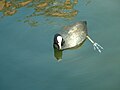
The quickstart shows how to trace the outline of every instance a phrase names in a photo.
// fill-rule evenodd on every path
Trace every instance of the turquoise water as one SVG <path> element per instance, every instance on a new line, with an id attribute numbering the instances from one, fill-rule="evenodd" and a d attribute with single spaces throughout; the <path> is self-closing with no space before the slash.
<path id="1" fill-rule="evenodd" d="M 65 21 L 57 18 L 52 18 L 57 24 L 50 24 L 44 23 L 36 27 L 32 27 L 28 25 L 21 22 L 16 21 L 26 14 L 31 12 L 31 10 L 27 10 L 24 14 L 25 8 L 21 9 L 18 13 L 11 17 L 7 17 L 3 18 L 0 22 L 0 90 L 120 90 L 120 54 L 119 56 L 120 50 L 120 35 L 119 37 L 120 29 L 120 24 L 119 26 L 120 18 L 120 9 L 119 0 L 93 0 L 88 4 L 86 5 L 84 0 L 80 0 L 78 4 L 74 7 L 80 12 L 74 19 Z M 53 38 L 55 33 L 62 29 L 62 27 L 71 23 L 74 23 L 81 20 L 86 20 L 88 23 L 88 31 L 90 36 L 97 42 L 104 47 L 104 51 L 101 54 L 93 50 L 92 44 L 87 40 L 84 44 L 80 49 L 72 50 L 67 50 L 63 52 L 63 58 L 61 62 L 57 62 L 54 56 L 52 44 L 53 42 Z M 37 21 L 41 22 L 44 20 L 43 17 L 37 17 Z"/>

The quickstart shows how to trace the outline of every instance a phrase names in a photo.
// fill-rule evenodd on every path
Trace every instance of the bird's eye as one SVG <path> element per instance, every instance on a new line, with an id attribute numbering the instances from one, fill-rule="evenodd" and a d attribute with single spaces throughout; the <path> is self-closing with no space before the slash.
<path id="1" fill-rule="evenodd" d="M 62 47 L 65 42 L 63 38 L 62 37 L 62 41 L 61 45 Z"/>

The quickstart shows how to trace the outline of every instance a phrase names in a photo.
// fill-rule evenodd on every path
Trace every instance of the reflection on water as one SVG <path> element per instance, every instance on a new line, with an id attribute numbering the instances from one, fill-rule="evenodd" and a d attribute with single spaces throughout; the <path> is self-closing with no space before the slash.
<path id="1" fill-rule="evenodd" d="M 62 55 L 63 51 L 61 50 L 59 50 L 55 48 L 53 48 L 54 50 L 54 56 L 58 61 L 62 60 Z"/>
<path id="2" fill-rule="evenodd" d="M 65 18 L 69 19 L 72 18 L 78 14 L 78 10 L 75 10 L 74 7 L 78 2 L 78 0 L 72 0 L 74 1 L 70 0 L 21 0 L 23 1 L 13 0 L 8 1 L 6 0 L 1 0 L 0 3 L 0 12 L 2 12 L 2 15 L 0 17 L 2 18 L 6 16 L 11 16 L 15 14 L 19 11 L 20 8 L 24 7 L 28 8 L 32 8 L 35 10 L 31 13 L 33 14 L 27 15 L 26 16 L 23 20 L 18 20 L 19 22 L 22 21 L 25 23 L 29 24 L 30 26 L 34 27 L 40 25 L 37 23 L 39 22 L 34 19 L 33 18 L 37 16 L 45 16 L 49 17 L 47 16 L 51 17 L 49 16 L 54 17 Z M 24 13 L 23 11 L 22 13 Z"/>
<path id="3" fill-rule="evenodd" d="M 1 13 L 0 18 L 2 18 L 8 16 L 12 16 L 16 14 L 16 13 L 20 11 L 20 9 L 24 7 L 28 9 L 25 10 L 33 9 L 32 14 L 28 14 L 28 16 L 26 13 L 26 15 L 22 20 L 18 19 L 19 22 L 21 22 L 21 21 L 28 24 L 33 27 L 40 25 L 38 21 L 35 19 L 33 18 L 39 16 L 55 17 L 70 19 L 71 19 L 77 15 L 79 10 L 79 9 L 77 10 L 73 7 L 77 6 L 75 5 L 78 4 L 78 0 L 20 0 L 22 1 L 14 0 L 8 0 L 10 1 L 5 0 L 1 0 L 0 3 L 0 13 L 1 11 L 0 15 Z M 90 2 L 91 4 L 91 0 L 84 0 L 86 3 L 87 6 Z M 20 12 L 23 13 L 25 12 Z"/>
<path id="4" fill-rule="evenodd" d="M 49 17 L 44 17 L 48 19 L 51 18 L 55 21 L 55 25 L 47 24 L 45 23 L 41 25 L 37 25 L 37 26 L 33 28 L 28 26 L 23 23 L 16 22 L 16 20 L 20 19 L 26 15 L 31 14 L 34 10 L 26 8 L 20 8 L 12 17 L 6 16 L 0 20 L 0 90 L 120 90 L 120 54 L 119 56 L 120 50 L 120 24 L 119 26 L 120 18 L 120 0 L 93 0 L 89 5 L 85 6 L 84 0 L 80 0 L 75 6 L 75 10 L 79 10 L 80 14 L 79 12 L 73 19 L 69 20 L 64 20 L 59 18 Z M 94 51 L 91 45 L 88 40 L 83 44 L 82 48 L 74 50 L 68 50 L 63 53 L 63 61 L 59 63 L 55 61 L 53 48 L 52 44 L 54 35 L 61 30 L 62 30 L 62 26 L 66 26 L 76 22 L 80 21 L 85 19 L 88 23 L 88 31 L 90 36 L 97 41 L 105 48 L 101 54 Z M 36 18 L 39 22 L 44 21 L 43 17 L 41 16 Z M 0 8 L 4 7 L 0 5 Z M 19 0 L 22 2 L 24 0 Z M 16 1 L 18 0 L 11 0 Z M 14 12 L 14 7 L 13 10 Z M 38 22 L 33 22 L 36 23 Z"/>

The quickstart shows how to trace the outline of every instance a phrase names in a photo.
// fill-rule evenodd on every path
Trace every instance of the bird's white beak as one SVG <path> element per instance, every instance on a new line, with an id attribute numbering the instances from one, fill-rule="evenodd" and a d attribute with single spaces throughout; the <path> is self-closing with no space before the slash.
<path id="1" fill-rule="evenodd" d="M 61 51 L 61 42 L 58 42 L 59 48 Z"/>
<path id="2" fill-rule="evenodd" d="M 60 51 L 61 49 L 62 38 L 63 37 L 59 36 L 57 38 L 59 49 Z"/>

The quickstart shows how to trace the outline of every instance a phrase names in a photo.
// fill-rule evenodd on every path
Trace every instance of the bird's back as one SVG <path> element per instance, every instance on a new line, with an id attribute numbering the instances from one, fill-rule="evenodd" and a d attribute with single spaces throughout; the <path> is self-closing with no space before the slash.
<path id="1" fill-rule="evenodd" d="M 83 22 L 77 22 L 76 24 L 69 26 L 67 26 L 69 27 L 64 30 L 60 32 L 60 33 L 63 38 L 65 42 L 66 43 L 62 46 L 62 50 L 76 47 L 80 45 L 80 43 L 81 45 L 83 41 L 85 41 L 87 33 L 87 25 L 85 21 L 81 21 Z"/>

